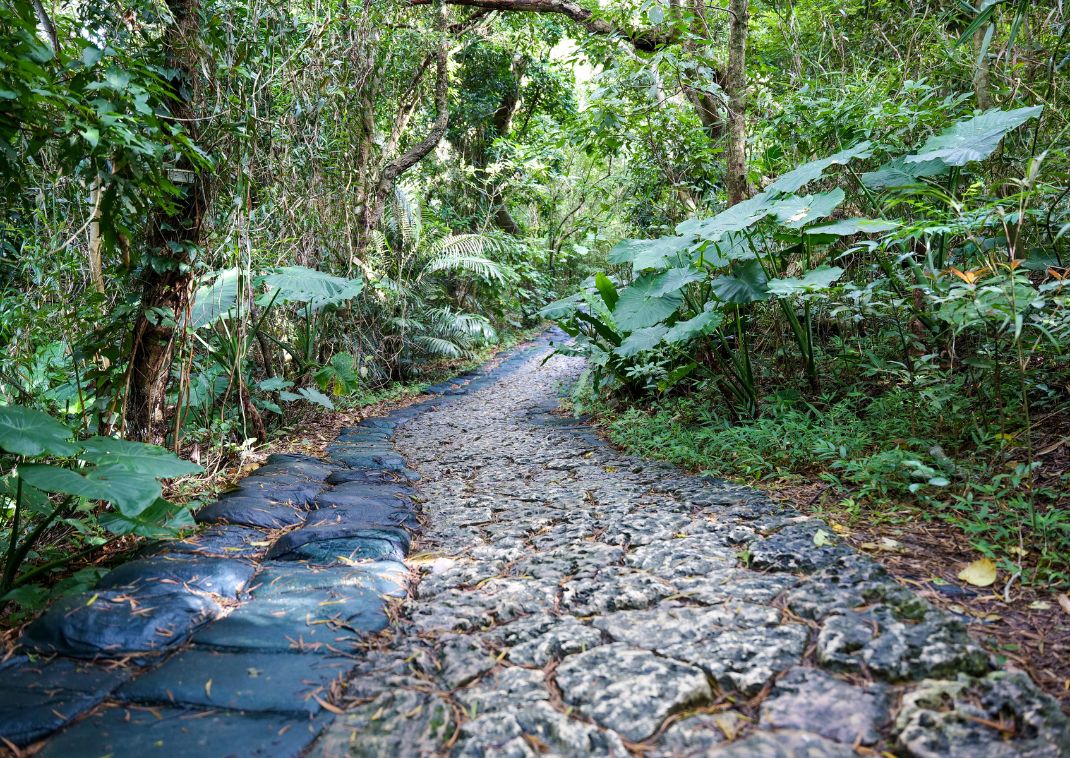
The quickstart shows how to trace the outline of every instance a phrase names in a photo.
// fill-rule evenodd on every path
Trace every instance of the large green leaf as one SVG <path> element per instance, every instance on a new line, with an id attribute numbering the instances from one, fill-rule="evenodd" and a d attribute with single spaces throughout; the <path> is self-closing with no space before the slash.
<path id="1" fill-rule="evenodd" d="M 12 453 L 29 458 L 47 454 L 59 456 L 72 456 L 78 451 L 78 447 L 69 441 L 73 435 L 69 429 L 47 414 L 32 409 L 19 406 L 0 406 L 0 448 Z"/>
<path id="2" fill-rule="evenodd" d="M 956 124 L 938 135 L 930 137 L 918 153 L 906 157 L 906 163 L 921 163 L 938 159 L 949 166 L 963 166 L 971 162 L 985 159 L 994 152 L 1005 135 L 1029 120 L 1040 116 L 1044 106 L 1033 106 L 1007 111 L 994 109 Z"/>
<path id="3" fill-rule="evenodd" d="M 872 155 L 871 142 L 865 141 L 860 143 L 825 158 L 812 161 L 802 164 L 791 171 L 781 176 L 766 188 L 766 193 L 794 193 L 807 184 L 820 178 L 826 169 L 834 165 L 845 165 L 852 160 L 868 158 Z"/>
<path id="4" fill-rule="evenodd" d="M 908 162 L 906 157 L 902 156 L 886 164 L 878 170 L 862 174 L 861 181 L 867 188 L 876 189 L 903 187 L 917 184 L 920 178 L 944 175 L 948 170 L 947 164 L 940 160 L 932 160 L 921 162 Z"/>
<path id="5" fill-rule="evenodd" d="M 583 303 L 583 296 L 578 293 L 550 303 L 545 306 L 539 311 L 539 315 L 544 318 L 555 320 L 567 318 L 574 314 Z"/>
<path id="6" fill-rule="evenodd" d="M 769 280 L 767 286 L 770 294 L 781 297 L 807 292 L 811 292 L 826 289 L 843 275 L 843 269 L 835 266 L 830 267 L 824 266 L 809 271 L 802 277 L 798 278 L 788 277 Z"/>
<path id="7" fill-rule="evenodd" d="M 161 485 L 153 477 L 117 466 L 99 466 L 86 474 L 86 479 L 92 482 L 100 489 L 100 498 L 115 504 L 121 513 L 128 516 L 137 516 L 162 496 Z"/>
<path id="8" fill-rule="evenodd" d="M 237 304 L 239 279 L 242 269 L 230 268 L 215 273 L 213 282 L 198 287 L 194 294 L 190 314 L 190 328 L 199 329 L 210 325 L 230 314 Z"/>
<path id="9" fill-rule="evenodd" d="M 783 226 L 798 229 L 815 220 L 829 216 L 845 199 L 844 189 L 838 187 L 832 191 L 808 196 L 790 196 L 779 201 L 770 212 Z"/>
<path id="10" fill-rule="evenodd" d="M 83 443 L 84 451 L 78 456 L 84 460 L 103 465 L 113 465 L 160 478 L 176 477 L 201 472 L 202 468 L 198 465 L 180 458 L 162 447 L 108 437 L 93 437 Z"/>
<path id="11" fill-rule="evenodd" d="M 812 227 L 804 231 L 808 235 L 849 236 L 860 233 L 874 234 L 892 230 L 901 226 L 898 222 L 882 219 L 852 218 L 820 226 Z"/>
<path id="12" fill-rule="evenodd" d="M 158 539 L 175 535 L 178 531 L 195 526 L 188 505 L 179 505 L 160 498 L 136 516 L 128 516 L 120 512 L 110 512 L 101 514 L 98 518 L 100 524 L 111 533 L 119 535 L 131 534 L 152 539 Z"/>
<path id="13" fill-rule="evenodd" d="M 681 236 L 670 236 L 649 240 L 626 240 L 613 247 L 608 256 L 608 262 L 615 264 L 631 263 L 636 273 L 648 269 L 660 269 L 677 261 L 695 242 L 693 234 Z"/>
<path id="14" fill-rule="evenodd" d="M 135 517 L 151 505 L 162 494 L 160 485 L 153 477 L 116 466 L 99 467 L 91 470 L 84 476 L 74 471 L 57 466 L 38 464 L 19 467 L 19 475 L 24 481 L 45 492 L 64 494 L 94 500 L 102 500 L 113 503 L 124 516 Z"/>
<path id="15" fill-rule="evenodd" d="M 651 297 L 659 297 L 678 292 L 688 284 L 705 279 L 704 272 L 693 267 L 685 268 L 672 268 L 658 274 L 647 293 Z"/>
<path id="16" fill-rule="evenodd" d="M 690 319 L 678 322 L 667 331 L 664 337 L 664 342 L 671 343 L 685 342 L 708 333 L 720 325 L 723 321 L 723 314 L 716 310 L 707 310 Z"/>
<path id="17" fill-rule="evenodd" d="M 647 275 L 637 280 L 622 292 L 613 313 L 614 319 L 621 330 L 628 332 L 654 325 L 673 314 L 682 301 L 682 297 L 675 293 L 657 296 L 650 294 L 658 285 L 658 275 Z"/>
<path id="18" fill-rule="evenodd" d="M 685 237 L 696 236 L 706 240 L 715 241 L 719 240 L 726 234 L 746 230 L 767 216 L 773 204 L 774 195 L 767 191 L 754 196 L 730 207 L 713 217 L 706 219 L 690 219 L 678 225 L 676 231 Z"/>
<path id="19" fill-rule="evenodd" d="M 661 343 L 663 337 L 669 331 L 669 327 L 660 324 L 635 330 L 617 347 L 612 352 L 622 357 L 631 357 L 637 354 L 654 348 Z"/>
<path id="20" fill-rule="evenodd" d="M 363 283 L 362 279 L 346 279 L 301 266 L 291 266 L 278 268 L 263 276 L 263 281 L 271 287 L 278 290 L 276 302 L 296 302 L 309 303 L 315 310 L 330 305 L 336 305 L 354 298 L 362 291 Z"/>
<path id="21" fill-rule="evenodd" d="M 710 280 L 711 290 L 721 302 L 732 304 L 745 304 L 768 299 L 767 278 L 757 259 L 744 262 L 734 267 L 732 274 L 719 277 Z"/>

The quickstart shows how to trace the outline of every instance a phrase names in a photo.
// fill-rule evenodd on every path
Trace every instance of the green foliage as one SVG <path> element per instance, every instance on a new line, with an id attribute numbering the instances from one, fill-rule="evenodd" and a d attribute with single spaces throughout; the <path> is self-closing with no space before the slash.
<path id="1" fill-rule="evenodd" d="M 7 524 L 0 538 L 3 567 L 0 571 L 0 595 L 24 605 L 41 601 L 45 595 L 28 582 L 35 578 L 40 580 L 79 557 L 95 552 L 114 537 L 132 533 L 150 537 L 172 534 L 193 524 L 187 508 L 163 500 L 160 479 L 199 473 L 201 468 L 159 447 L 107 437 L 94 437 L 74 443 L 74 432 L 46 414 L 19 406 L 2 406 L 0 412 L 0 510 Z M 80 548 L 72 554 L 47 548 L 42 553 L 39 546 L 57 531 L 71 531 Z M 21 570 L 28 561 L 37 563 L 32 568 Z"/>

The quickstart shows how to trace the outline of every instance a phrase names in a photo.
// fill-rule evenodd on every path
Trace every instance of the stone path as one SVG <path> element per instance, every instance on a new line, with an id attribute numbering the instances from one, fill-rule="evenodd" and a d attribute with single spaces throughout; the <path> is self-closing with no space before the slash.
<path id="1" fill-rule="evenodd" d="M 157 546 L 144 558 L 113 570 L 94 592 L 59 603 L 27 629 L 20 654 L 0 665 L 0 735 L 14 746 L 40 748 L 40 756 L 392 756 L 424 755 L 483 756 L 586 755 L 845 756 L 891 751 L 907 756 L 1070 756 L 1070 728 L 1056 704 L 1020 673 L 1000 671 L 967 637 L 963 627 L 890 579 L 877 564 L 838 544 L 828 528 L 745 488 L 688 476 L 671 467 L 622 456 L 569 419 L 553 414 L 558 390 L 581 370 L 575 361 L 557 358 L 542 366 L 545 344 L 514 354 L 498 369 L 434 387 L 429 401 L 345 431 L 324 461 L 279 455 L 197 516 L 210 526 L 190 540 Z"/>
<path id="2" fill-rule="evenodd" d="M 962 626 L 892 580 L 877 564 L 837 543 L 826 525 L 772 502 L 753 490 L 684 475 L 677 469 L 620 455 L 568 420 L 551 414 L 559 386 L 572 380 L 582 366 L 560 357 L 541 367 L 538 355 L 510 377 L 430 411 L 401 428 L 394 443 L 419 474 L 425 529 L 418 547 L 419 582 L 388 642 L 369 652 L 349 681 L 348 711 L 313 749 L 314 755 L 586 756 L 590 755 L 845 756 L 888 750 L 911 756 L 1070 756 L 1070 730 L 1056 704 L 1020 673 L 997 671 L 987 656 L 969 640 Z"/>

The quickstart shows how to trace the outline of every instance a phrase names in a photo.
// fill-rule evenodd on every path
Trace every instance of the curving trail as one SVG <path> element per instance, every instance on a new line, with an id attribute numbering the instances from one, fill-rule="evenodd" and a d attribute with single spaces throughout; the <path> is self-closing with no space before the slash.
<path id="1" fill-rule="evenodd" d="M 998 671 L 959 624 L 892 580 L 871 560 L 815 534 L 825 526 L 746 488 L 684 475 L 677 468 L 620 455 L 570 420 L 553 414 L 558 393 L 583 367 L 576 361 L 557 357 L 543 366 L 541 350 L 496 384 L 452 398 L 400 427 L 393 443 L 422 478 L 418 484 L 425 530 L 410 560 L 421 576 L 385 642 L 370 651 L 349 679 L 343 715 L 312 750 L 317 755 L 585 756 L 589 755 L 846 756 L 892 750 L 911 756 L 1070 756 L 1070 730 L 1058 707 L 1022 673 Z"/>
<path id="2" fill-rule="evenodd" d="M 841 545 L 825 526 L 755 492 L 616 453 L 577 422 L 555 413 L 559 390 L 575 379 L 583 364 L 560 358 L 543 363 L 549 348 L 544 339 L 507 357 L 499 366 L 432 387 L 426 401 L 344 430 L 323 459 L 278 455 L 196 515 L 206 528 L 190 538 L 154 545 L 141 557 L 109 572 L 94 591 L 61 600 L 29 626 L 0 668 L 0 751 L 28 749 L 40 758 L 296 756 L 704 756 L 776 758 L 871 755 L 1057 758 L 1070 755 L 1070 727 L 1057 705 L 1020 672 L 1002 671 L 967 637 L 964 627 L 892 580 L 879 565 Z"/>

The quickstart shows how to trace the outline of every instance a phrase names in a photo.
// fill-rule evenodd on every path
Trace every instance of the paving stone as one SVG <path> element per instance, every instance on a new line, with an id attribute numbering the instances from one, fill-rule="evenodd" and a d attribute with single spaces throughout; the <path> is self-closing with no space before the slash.
<path id="1" fill-rule="evenodd" d="M 863 555 L 850 554 L 839 558 L 801 582 L 788 595 L 788 607 L 796 614 L 811 620 L 821 620 L 831 614 L 878 603 L 893 607 L 898 617 L 921 620 L 931 608 L 927 602 L 896 582 L 881 565 Z"/>
<path id="2" fill-rule="evenodd" d="M 565 701 L 587 716 L 631 741 L 640 741 L 652 735 L 668 715 L 684 707 L 709 700 L 712 695 L 704 673 L 697 668 L 656 656 L 650 652 L 615 642 L 568 658 L 556 670 L 556 680 Z"/>
<path id="3" fill-rule="evenodd" d="M 102 701 L 130 676 L 130 671 L 86 662 L 54 657 L 48 661 L 33 661 L 20 655 L 0 666 L 0 681 L 4 682 L 0 690 L 0 737 L 17 746 L 24 746 L 50 734 Z"/>
<path id="4" fill-rule="evenodd" d="M 137 588 L 108 589 L 79 594 L 59 600 L 27 627 L 19 641 L 25 648 L 41 653 L 56 653 L 77 658 L 120 657 L 138 654 L 159 652 L 185 642 L 196 628 L 222 614 L 222 608 L 210 598 L 177 585 L 156 584 Z"/>
<path id="5" fill-rule="evenodd" d="M 1070 724 L 1054 699 L 1039 690 L 1025 674 L 1019 671 L 998 671 L 978 679 L 963 674 L 950 681 L 927 680 L 905 695 L 896 719 L 897 747 L 902 754 L 911 758 L 1019 758 L 1054 758 L 1070 755 Z M 992 728 L 990 724 L 1005 724 L 1011 729 L 1009 735 Z"/>
<path id="6" fill-rule="evenodd" d="M 892 609 L 883 605 L 859 611 L 843 611 L 827 618 L 817 637 L 817 658 L 821 665 L 834 670 L 863 671 L 894 681 L 953 675 L 958 672 L 981 674 L 989 670 L 991 665 L 987 654 L 970 640 L 965 627 L 961 622 L 937 611 L 930 612 L 920 621 L 897 618 Z"/>
<path id="7" fill-rule="evenodd" d="M 98 589 L 110 589 L 148 587 L 155 585 L 177 585 L 234 600 L 248 585 L 257 569 L 252 563 L 233 559 L 164 555 L 127 562 L 109 571 L 98 584 Z"/>
<path id="8" fill-rule="evenodd" d="M 798 573 L 808 573 L 822 568 L 851 553 L 850 549 L 841 544 L 827 524 L 816 519 L 804 519 L 788 524 L 771 536 L 758 538 L 747 544 L 751 567 L 759 570 Z M 826 544 L 819 547 L 815 541 L 818 531 L 824 532 Z"/>
<path id="9" fill-rule="evenodd" d="M 401 690 L 384 693 L 369 702 L 349 710 L 330 727 L 309 753 L 310 758 L 380 758 L 385 756 L 430 755 L 439 753 L 455 731 L 455 720 L 449 703 L 437 696 L 425 693 Z"/>
<path id="10" fill-rule="evenodd" d="M 704 534 L 675 539 L 657 541 L 637 548 L 629 553 L 626 559 L 628 565 L 670 580 L 683 577 L 701 575 L 735 566 L 738 562 L 737 551 L 715 535 Z"/>
<path id="11" fill-rule="evenodd" d="M 521 665 L 543 667 L 553 660 L 591 649 L 603 642 L 602 632 L 570 617 L 555 617 L 548 614 L 536 614 L 500 628 L 493 638 L 501 645 L 508 648 L 507 657 L 512 662 Z"/>
<path id="12" fill-rule="evenodd" d="M 889 719 L 889 700 L 886 688 L 879 685 L 860 687 L 835 678 L 819 670 L 806 668 L 794 668 L 779 680 L 771 693 L 761 704 L 761 724 L 763 728 L 808 730 L 832 740 L 850 745 L 858 744 L 873 745 L 880 740 L 880 730 Z"/>
<path id="13" fill-rule="evenodd" d="M 851 747 L 831 741 L 812 733 L 790 730 L 773 732 L 759 732 L 707 753 L 712 758 L 856 758 L 857 754 Z"/>
<path id="14" fill-rule="evenodd" d="M 564 584 L 561 605 L 562 609 L 577 616 L 588 616 L 622 610 L 647 608 L 664 598 L 676 593 L 675 587 L 666 581 L 645 572 L 616 568 L 600 570 L 594 577 L 573 580 Z"/>
<path id="15" fill-rule="evenodd" d="M 304 522 L 308 514 L 304 507 L 274 503 L 262 498 L 235 496 L 237 497 L 222 498 L 213 503 L 200 508 L 194 515 L 196 522 L 206 524 L 228 524 L 272 530 L 295 526 Z"/>
<path id="16" fill-rule="evenodd" d="M 158 706 L 150 708 L 112 706 L 91 715 L 55 737 L 37 754 L 38 758 L 90 758 L 165 755 L 169 758 L 204 758 L 208 756 L 225 756 L 229 758 L 296 758 L 317 736 L 329 719 L 322 716 L 312 719 L 307 716 L 266 713 L 243 713 L 219 710 L 191 710 Z"/>
<path id="17" fill-rule="evenodd" d="M 643 754 L 655 758 L 669 757 L 676 758 L 707 756 L 718 746 L 737 735 L 749 723 L 745 718 L 733 710 L 711 714 L 703 714 L 686 717 L 672 724 L 654 743 L 654 747 Z"/>
<path id="18" fill-rule="evenodd" d="M 353 667 L 351 659 L 290 653 L 222 652 L 192 648 L 175 654 L 159 667 L 141 676 L 119 689 L 118 696 L 130 702 L 153 704 L 175 704 L 247 711 L 293 712 L 315 714 L 322 710 L 321 701 L 330 700 L 331 686 Z"/>

